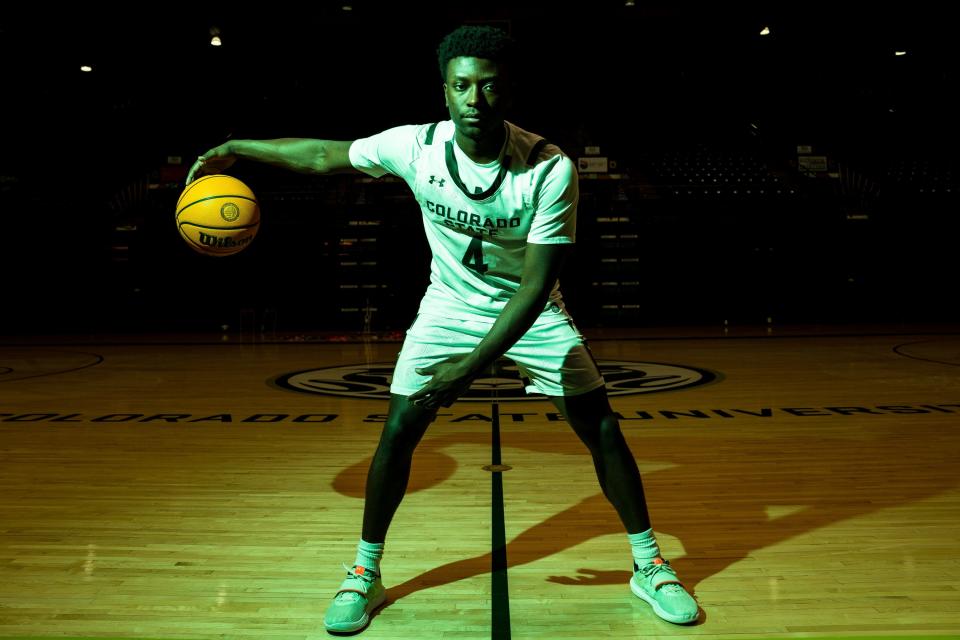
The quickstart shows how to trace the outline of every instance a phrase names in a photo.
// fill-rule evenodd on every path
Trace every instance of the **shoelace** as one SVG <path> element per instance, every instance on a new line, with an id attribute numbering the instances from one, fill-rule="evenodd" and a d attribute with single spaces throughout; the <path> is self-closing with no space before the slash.
<path id="1" fill-rule="evenodd" d="M 649 564 L 639 568 L 645 578 L 650 579 L 656 574 L 661 571 L 665 571 L 676 579 L 676 573 L 673 569 L 669 567 L 669 562 L 665 560 L 662 564 Z M 685 589 L 680 584 L 672 583 L 662 585 L 658 590 L 669 595 L 674 595 L 682 592 L 685 593 Z"/>
<path id="2" fill-rule="evenodd" d="M 347 604 L 356 602 L 362 597 L 361 594 L 354 592 L 341 592 L 335 597 L 335 601 L 339 603 L 345 603 Z M 353 572 L 352 567 L 348 567 L 345 563 L 342 563 L 343 568 L 345 569 L 349 578 L 361 580 L 368 583 L 372 583 L 375 579 L 375 574 L 371 573 L 369 576 L 357 574 Z"/>

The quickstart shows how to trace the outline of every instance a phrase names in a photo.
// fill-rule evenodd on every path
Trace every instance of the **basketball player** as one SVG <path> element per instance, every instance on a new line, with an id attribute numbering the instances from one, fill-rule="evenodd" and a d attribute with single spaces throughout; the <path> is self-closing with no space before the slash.
<path id="1" fill-rule="evenodd" d="M 224 172 L 240 157 L 317 175 L 356 170 L 377 178 L 388 173 L 405 179 L 422 208 L 422 220 L 433 255 L 429 285 L 401 349 L 392 380 L 389 413 L 367 479 L 362 530 L 355 562 L 324 616 L 328 631 L 349 632 L 365 628 L 372 612 L 386 601 L 380 566 L 388 527 L 406 491 L 414 450 L 440 406 L 450 406 L 502 354 L 516 362 L 527 382 L 527 390 L 548 395 L 591 453 L 601 488 L 624 524 L 633 555 L 632 593 L 650 603 L 658 616 L 676 624 L 696 621 L 699 608 L 661 555 L 650 522 L 638 468 L 607 399 L 604 382 L 584 340 L 562 303 L 557 274 L 575 239 L 578 180 L 573 162 L 557 147 L 505 120 L 511 97 L 511 59 L 516 44 L 498 28 L 469 26 L 450 32 L 438 46 L 438 58 L 450 120 L 434 124 L 401 126 L 352 142 L 309 139 L 231 140 L 206 152 L 191 167 L 187 183 L 201 175 Z"/>

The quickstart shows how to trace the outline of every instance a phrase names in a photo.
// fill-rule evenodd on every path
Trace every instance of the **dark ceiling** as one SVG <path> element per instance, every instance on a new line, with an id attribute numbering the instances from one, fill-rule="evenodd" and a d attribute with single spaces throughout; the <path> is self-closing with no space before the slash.
<path id="1" fill-rule="evenodd" d="M 400 124 L 445 118 L 435 57 L 436 43 L 447 31 L 464 22 L 492 23 L 508 28 L 524 47 L 526 72 L 515 121 L 571 144 L 583 142 L 629 147 L 735 136 L 757 129 L 786 140 L 855 145 L 883 135 L 936 144 L 956 133 L 956 51 L 946 10 L 917 1 L 898 8 L 852 3 L 667 3 L 594 1 L 563 9 L 559 2 L 487 3 L 473 10 L 454 3 L 376 3 L 359 0 L 346 12 L 342 2 L 289 5 L 271 3 L 240 9 L 234 3 L 158 4 L 108 9 L 101 7 L 27 11 L 3 17 L 0 33 L 6 69 L 3 170 L 13 172 L 25 157 L 39 162 L 49 150 L 65 144 L 95 164 L 120 155 L 138 167 L 172 154 L 192 155 L 227 137 L 309 136 L 348 139 Z M 224 47 L 209 46 L 210 29 L 219 29 Z M 93 64 L 93 73 L 80 73 L 80 64 Z M 758 35 L 765 24 L 773 31 L 769 38 Z"/>

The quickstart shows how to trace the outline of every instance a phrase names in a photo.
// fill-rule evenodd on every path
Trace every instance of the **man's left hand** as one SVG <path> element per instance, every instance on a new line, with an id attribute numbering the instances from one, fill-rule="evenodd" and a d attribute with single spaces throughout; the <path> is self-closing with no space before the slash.
<path id="1" fill-rule="evenodd" d="M 474 376 L 459 365 L 445 362 L 441 362 L 429 367 L 414 369 L 419 375 L 432 375 L 431 379 L 424 388 L 409 396 L 410 403 L 427 408 L 449 407 L 461 395 L 468 390 Z"/>

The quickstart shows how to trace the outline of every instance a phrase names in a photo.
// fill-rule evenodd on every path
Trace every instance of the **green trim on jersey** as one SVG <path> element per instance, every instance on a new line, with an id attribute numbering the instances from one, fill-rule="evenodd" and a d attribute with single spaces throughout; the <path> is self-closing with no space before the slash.
<path id="1" fill-rule="evenodd" d="M 434 135 L 439 123 L 432 123 L 427 130 L 425 140 L 425 145 L 431 145 L 433 142 Z"/>
<path id="2" fill-rule="evenodd" d="M 526 163 L 529 166 L 534 166 L 536 162 L 538 157 L 542 150 L 549 142 L 545 139 L 541 138 L 533 147 L 530 153 L 527 158 Z"/>
<path id="3" fill-rule="evenodd" d="M 495 180 L 487 190 L 481 193 L 471 193 L 462 181 L 459 172 L 459 167 L 455 155 L 453 146 L 454 142 L 451 138 L 445 142 L 446 164 L 447 168 L 454 182 L 465 196 L 475 201 L 484 200 L 496 193 L 503 181 L 511 165 L 512 159 L 509 155 L 504 156 L 499 172 Z"/>

